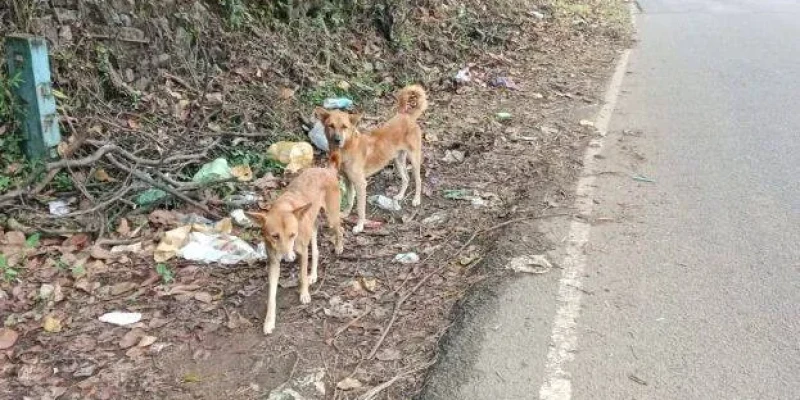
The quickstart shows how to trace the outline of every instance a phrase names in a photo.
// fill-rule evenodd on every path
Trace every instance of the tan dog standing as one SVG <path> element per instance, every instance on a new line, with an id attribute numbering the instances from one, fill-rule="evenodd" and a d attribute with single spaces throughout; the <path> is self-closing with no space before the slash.
<path id="1" fill-rule="evenodd" d="M 332 155 L 331 168 L 309 168 L 302 171 L 271 206 L 267 212 L 252 212 L 248 214 L 260 227 L 268 251 L 269 275 L 269 288 L 266 317 L 263 328 L 264 334 L 270 334 L 274 330 L 276 321 L 276 297 L 281 259 L 292 263 L 299 255 L 300 261 L 300 300 L 304 305 L 310 302 L 309 286 L 316 282 L 318 265 L 317 227 L 316 220 L 320 210 L 324 208 L 329 226 L 333 231 L 333 240 L 336 254 L 341 254 L 343 250 L 343 234 L 340 215 L 340 193 L 338 181 L 338 171 L 334 168 L 338 163 Z M 308 254 L 309 244 L 311 248 L 311 274 L 308 276 Z"/>
<path id="2" fill-rule="evenodd" d="M 415 182 L 415 195 L 411 205 L 418 206 L 421 202 L 422 131 L 416 121 L 428 107 L 426 91 L 420 85 L 410 85 L 398 92 L 397 112 L 390 120 L 368 134 L 360 134 L 356 126 L 362 114 L 350 114 L 340 111 L 331 111 L 321 108 L 314 110 L 317 116 L 323 124 L 332 153 L 340 152 L 341 162 L 341 170 L 347 179 L 349 199 L 348 207 L 344 212 L 345 217 L 350 214 L 357 193 L 357 203 L 358 221 L 352 232 L 359 233 L 363 230 L 366 219 L 366 198 L 367 178 L 382 170 L 393 160 L 401 180 L 400 190 L 394 198 L 399 201 L 404 198 L 409 185 L 409 179 L 406 164 L 407 155 L 412 166 Z"/>

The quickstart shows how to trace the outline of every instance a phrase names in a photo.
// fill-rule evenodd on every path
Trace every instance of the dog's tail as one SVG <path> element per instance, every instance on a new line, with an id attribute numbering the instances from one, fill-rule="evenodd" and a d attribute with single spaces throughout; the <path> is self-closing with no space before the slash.
<path id="1" fill-rule="evenodd" d="M 341 160 L 340 151 L 337 149 L 330 149 L 329 160 L 329 162 L 328 167 L 338 171 L 340 167 Z"/>
<path id="2" fill-rule="evenodd" d="M 419 85 L 414 84 L 406 87 L 400 90 L 397 97 L 398 112 L 401 113 L 407 114 L 414 120 L 418 119 L 427 108 L 428 104 L 426 91 Z"/>

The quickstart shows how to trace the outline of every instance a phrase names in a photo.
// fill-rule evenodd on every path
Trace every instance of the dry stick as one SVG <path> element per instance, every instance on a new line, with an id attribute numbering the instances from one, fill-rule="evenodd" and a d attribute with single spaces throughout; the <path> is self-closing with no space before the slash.
<path id="1" fill-rule="evenodd" d="M 379 339 L 374 346 L 367 358 L 368 360 L 373 358 L 382 344 L 397 318 L 398 313 L 400 308 L 406 300 L 422 286 L 429 279 L 435 274 L 439 273 L 446 268 L 448 264 L 444 264 L 428 274 L 424 277 L 402 297 L 395 303 L 394 309 L 390 320 Z M 502 228 L 511 224 L 527 220 L 538 219 L 560 216 L 571 216 L 571 213 L 557 213 L 538 216 L 534 216 L 515 218 L 482 230 L 476 231 L 458 250 L 452 258 L 458 257 L 474 240 L 478 235 Z"/>
<path id="2" fill-rule="evenodd" d="M 381 392 L 385 390 L 395 383 L 398 380 L 415 373 L 421 370 L 426 369 L 434 364 L 437 360 L 435 359 L 418 367 L 400 373 L 396 375 L 391 379 L 379 385 L 372 388 L 357 398 L 357 400 L 372 400 Z"/>
<path id="3" fill-rule="evenodd" d="M 340 328 L 334 333 L 333 338 L 337 337 L 341 334 L 346 331 L 352 326 L 359 321 L 364 317 L 369 314 L 372 310 L 372 306 L 368 306 L 366 310 L 360 315 L 356 317 L 349 322 L 345 325 Z"/>
<path id="4" fill-rule="evenodd" d="M 111 155 L 107 153 L 106 157 L 112 164 L 125 171 L 130 173 L 135 177 L 151 185 L 161 189 L 196 207 L 218 218 L 220 217 L 206 206 L 189 197 L 183 193 L 168 185 L 157 182 L 145 174 L 124 165 Z"/>
<path id="5" fill-rule="evenodd" d="M 33 189 L 29 190 L 25 188 L 15 190 L 2 195 L 0 195 L 0 204 L 21 196 L 25 195 L 29 196 L 37 194 L 43 190 L 54 178 L 58 172 L 60 172 L 61 168 L 50 170 L 43 180 L 36 186 Z M 31 178 L 25 183 L 24 188 L 30 185 L 34 179 L 36 174 L 31 174 Z"/>

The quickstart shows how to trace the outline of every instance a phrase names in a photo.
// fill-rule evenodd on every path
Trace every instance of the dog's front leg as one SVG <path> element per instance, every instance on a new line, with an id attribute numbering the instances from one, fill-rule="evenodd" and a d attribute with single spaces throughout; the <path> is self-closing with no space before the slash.
<path id="1" fill-rule="evenodd" d="M 356 195 L 355 187 L 352 180 L 347 177 L 345 177 L 347 196 L 347 200 L 346 207 L 341 213 L 342 218 L 345 218 L 349 216 L 354 206 Z"/>
<path id="2" fill-rule="evenodd" d="M 297 247 L 297 253 L 300 258 L 300 302 L 303 304 L 307 304 L 310 302 L 311 298 L 309 291 L 308 261 L 308 251 L 309 243 L 304 243 Z"/>
<path id="3" fill-rule="evenodd" d="M 311 240 L 311 272 L 309 278 L 309 283 L 312 284 L 316 283 L 318 276 L 318 261 L 319 255 L 317 238 L 318 240 L 318 230 L 315 225 L 312 233 Z"/>
<path id="4" fill-rule="evenodd" d="M 270 253 L 269 264 L 269 269 L 268 273 L 269 277 L 269 288 L 267 306 L 267 312 L 264 323 L 263 330 L 264 334 L 271 334 L 275 328 L 276 322 L 276 296 L 280 271 L 280 259 Z"/>
<path id="5" fill-rule="evenodd" d="M 366 196 L 367 184 L 366 177 L 361 176 L 355 181 L 355 186 L 357 194 L 358 220 L 356 226 L 352 229 L 353 233 L 357 234 L 363 231 L 366 220 Z"/>

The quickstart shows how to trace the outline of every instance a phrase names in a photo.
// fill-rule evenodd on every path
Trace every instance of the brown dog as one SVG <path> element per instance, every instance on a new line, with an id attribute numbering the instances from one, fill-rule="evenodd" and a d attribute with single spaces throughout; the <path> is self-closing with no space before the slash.
<path id="1" fill-rule="evenodd" d="M 354 197 L 358 194 L 357 202 L 358 220 L 352 232 L 359 233 L 363 230 L 366 219 L 366 198 L 367 178 L 382 170 L 393 160 L 401 179 L 401 187 L 394 200 L 403 200 L 409 184 L 408 173 L 406 169 L 406 156 L 410 159 L 414 175 L 416 192 L 411 205 L 418 206 L 421 202 L 422 131 L 416 121 L 428 107 L 426 91 L 420 85 L 411 85 L 401 90 L 397 97 L 397 113 L 387 122 L 368 134 L 360 134 L 356 126 L 362 114 L 350 114 L 340 111 L 330 111 L 319 107 L 314 112 L 323 124 L 332 153 L 341 153 L 341 169 L 348 181 L 349 203 L 343 215 L 348 216 L 352 209 Z"/>
<path id="2" fill-rule="evenodd" d="M 341 254 L 343 250 L 343 232 L 341 228 L 340 207 L 340 192 L 338 182 L 338 171 L 334 168 L 338 163 L 333 155 L 330 168 L 308 168 L 292 181 L 283 194 L 278 197 L 267 212 L 257 212 L 247 213 L 260 227 L 268 252 L 269 274 L 269 290 L 266 316 L 263 328 L 264 334 L 269 334 L 275 329 L 276 313 L 276 296 L 281 260 L 292 262 L 298 254 L 300 258 L 300 302 L 305 304 L 310 302 L 309 285 L 317 281 L 318 253 L 316 220 L 321 208 L 325 210 L 329 227 L 333 230 L 335 250 L 336 254 Z M 311 274 L 308 276 L 308 250 L 311 245 Z"/>

